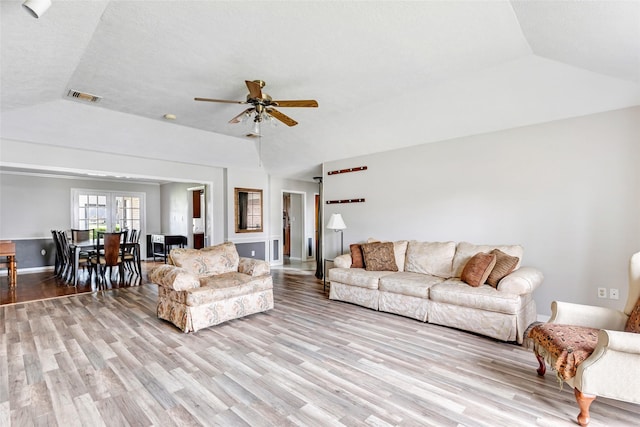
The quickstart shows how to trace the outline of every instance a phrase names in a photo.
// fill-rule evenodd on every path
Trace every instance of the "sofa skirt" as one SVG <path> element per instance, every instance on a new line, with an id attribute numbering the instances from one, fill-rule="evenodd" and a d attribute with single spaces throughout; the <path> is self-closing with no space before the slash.
<path id="1" fill-rule="evenodd" d="M 376 310 L 378 310 L 379 291 L 376 289 L 372 289 L 347 285 L 339 282 L 331 281 L 330 284 L 330 291 L 329 298 L 333 300 L 338 300 L 352 303 Z"/>
<path id="2" fill-rule="evenodd" d="M 473 332 L 504 341 L 515 341 L 522 345 L 524 333 L 530 324 L 536 321 L 537 316 L 535 303 L 532 299 L 515 314 L 508 314 L 453 305 L 439 302 L 431 301 L 427 322 Z"/>
<path id="3" fill-rule="evenodd" d="M 243 295 L 209 303 L 198 306 L 189 306 L 165 297 L 158 297 L 157 316 L 161 319 L 169 321 L 186 333 L 192 332 L 230 320 L 269 310 L 274 308 L 273 291 L 269 289 L 250 294 Z"/>
<path id="4" fill-rule="evenodd" d="M 397 314 L 426 322 L 429 309 L 430 302 L 428 299 L 394 293 L 383 291 L 379 291 L 379 311 L 382 311 Z"/>

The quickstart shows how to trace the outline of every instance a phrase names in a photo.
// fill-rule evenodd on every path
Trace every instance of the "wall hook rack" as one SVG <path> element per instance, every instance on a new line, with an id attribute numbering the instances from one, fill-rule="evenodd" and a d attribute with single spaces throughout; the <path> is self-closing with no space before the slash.
<path id="1" fill-rule="evenodd" d="M 326 204 L 335 204 L 352 203 L 356 203 L 365 202 L 365 199 L 363 198 L 358 198 L 354 199 L 350 199 L 334 200 L 330 200 L 326 201 Z"/>

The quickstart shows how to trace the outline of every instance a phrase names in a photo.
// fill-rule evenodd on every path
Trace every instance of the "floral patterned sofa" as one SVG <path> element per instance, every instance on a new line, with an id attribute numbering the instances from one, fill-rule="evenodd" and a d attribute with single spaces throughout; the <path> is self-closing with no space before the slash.
<path id="1" fill-rule="evenodd" d="M 537 318 L 536 306 L 532 293 L 543 281 L 543 274 L 537 268 L 520 266 L 524 248 L 519 245 L 480 245 L 464 242 L 423 242 L 402 240 L 395 242 L 374 242 L 350 246 L 351 253 L 338 256 L 334 261 L 335 268 L 329 270 L 330 293 L 329 298 L 357 304 L 376 310 L 398 314 L 422 321 L 456 328 L 477 333 L 505 341 L 516 341 L 522 344 L 524 332 Z"/>
<path id="2" fill-rule="evenodd" d="M 169 263 L 155 268 L 149 275 L 150 281 L 158 285 L 158 295 L 157 316 L 174 324 L 184 332 L 192 332 L 233 319 L 268 310 L 274 307 L 272 278 L 269 265 L 266 261 L 240 257 L 233 242 L 226 243 L 197 250 L 181 248 L 171 249 Z"/>

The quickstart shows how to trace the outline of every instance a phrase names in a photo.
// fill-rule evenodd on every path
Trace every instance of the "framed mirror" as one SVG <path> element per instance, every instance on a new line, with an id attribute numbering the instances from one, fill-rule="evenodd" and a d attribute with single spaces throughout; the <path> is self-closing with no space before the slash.
<path id="1" fill-rule="evenodd" d="M 260 189 L 235 188 L 235 233 L 263 232 L 263 191 Z"/>

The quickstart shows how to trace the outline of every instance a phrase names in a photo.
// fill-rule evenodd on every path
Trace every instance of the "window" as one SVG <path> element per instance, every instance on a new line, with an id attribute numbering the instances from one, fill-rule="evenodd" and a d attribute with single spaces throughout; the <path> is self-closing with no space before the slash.
<path id="1" fill-rule="evenodd" d="M 82 189 L 72 189 L 71 199 L 72 203 L 72 227 L 80 229 L 89 229 L 103 231 L 143 230 L 144 207 L 145 193 L 114 192 Z"/>

